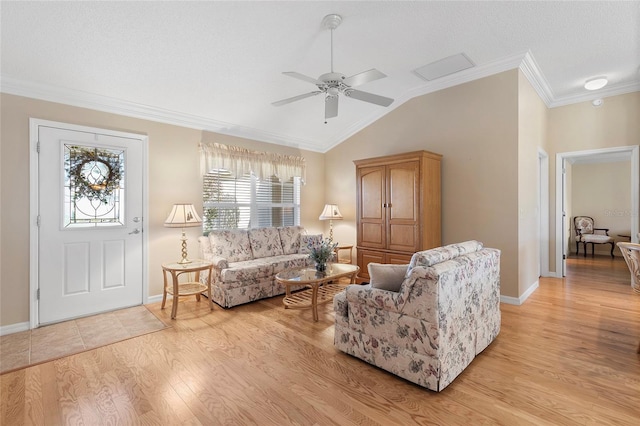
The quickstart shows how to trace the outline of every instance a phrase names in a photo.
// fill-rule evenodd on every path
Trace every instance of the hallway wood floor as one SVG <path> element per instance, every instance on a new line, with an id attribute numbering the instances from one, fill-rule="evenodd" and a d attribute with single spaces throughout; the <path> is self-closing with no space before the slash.
<path id="1" fill-rule="evenodd" d="M 1 425 L 41 424 L 64 425 L 74 424 L 243 425 L 338 425 L 359 424 L 400 425 L 423 424 L 454 425 L 500 424 L 509 425 L 638 425 L 640 421 L 640 355 L 635 352 L 640 338 L 640 295 L 631 291 L 629 273 L 623 260 L 600 256 L 569 259 L 568 276 L 564 279 L 542 278 L 538 288 L 522 306 L 502 305 L 502 328 L 499 337 L 441 394 L 428 391 L 333 349 L 333 312 L 330 304 L 319 308 L 320 322 L 314 323 L 308 310 L 284 310 L 278 297 L 226 310 L 217 306 L 210 312 L 205 301 L 183 300 L 172 328 L 0 376 Z M 149 308 L 169 323 L 170 311 L 153 304 Z"/>

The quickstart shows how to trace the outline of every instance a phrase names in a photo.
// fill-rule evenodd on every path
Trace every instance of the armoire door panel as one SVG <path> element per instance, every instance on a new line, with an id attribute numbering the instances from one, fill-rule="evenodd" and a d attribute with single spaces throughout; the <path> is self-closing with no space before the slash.
<path id="1" fill-rule="evenodd" d="M 403 251 L 417 251 L 419 248 L 419 233 L 415 224 L 391 224 L 389 228 L 390 228 L 387 245 L 390 250 Z"/>
<path id="2" fill-rule="evenodd" d="M 383 206 L 384 202 L 385 180 L 384 171 L 384 167 L 372 167 L 370 168 L 362 169 L 360 173 L 360 195 L 361 219 L 366 220 L 384 220 L 384 210 Z"/>
<path id="3" fill-rule="evenodd" d="M 384 248 L 386 244 L 385 245 L 384 232 L 384 223 L 376 223 L 362 222 L 360 225 L 360 239 L 359 244 L 365 245 L 372 248 Z"/>
<path id="4" fill-rule="evenodd" d="M 392 264 L 409 264 L 413 255 L 414 254 L 402 254 L 388 253 L 385 258 L 385 263 Z"/>
<path id="5" fill-rule="evenodd" d="M 398 220 L 406 220 L 417 221 L 420 207 L 419 189 L 419 177 L 420 173 L 419 162 L 415 161 L 401 164 L 390 165 L 387 169 L 388 194 L 387 198 L 388 212 L 389 221 Z"/>

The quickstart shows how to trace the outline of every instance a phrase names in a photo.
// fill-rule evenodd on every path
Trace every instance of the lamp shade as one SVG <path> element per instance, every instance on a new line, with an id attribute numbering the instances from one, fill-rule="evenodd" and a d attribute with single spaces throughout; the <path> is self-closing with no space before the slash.
<path id="1" fill-rule="evenodd" d="M 319 220 L 341 220 L 344 218 L 343 217 L 340 212 L 337 205 L 333 204 L 326 204 L 320 216 L 319 215 Z"/>
<path id="2" fill-rule="evenodd" d="M 173 227 L 177 228 L 194 227 L 201 225 L 202 221 L 196 211 L 195 207 L 191 204 L 174 204 L 170 213 L 164 223 L 164 227 Z"/>

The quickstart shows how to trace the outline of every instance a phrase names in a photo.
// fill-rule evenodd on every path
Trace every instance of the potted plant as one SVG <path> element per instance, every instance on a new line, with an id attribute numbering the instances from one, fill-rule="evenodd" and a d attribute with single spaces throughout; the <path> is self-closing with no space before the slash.
<path id="1" fill-rule="evenodd" d="M 333 243 L 332 239 L 325 239 L 321 240 L 319 244 L 309 244 L 310 253 L 309 254 L 309 258 L 315 262 L 315 267 L 317 271 L 322 272 L 326 270 L 326 263 L 330 261 L 333 257 L 338 243 Z"/>

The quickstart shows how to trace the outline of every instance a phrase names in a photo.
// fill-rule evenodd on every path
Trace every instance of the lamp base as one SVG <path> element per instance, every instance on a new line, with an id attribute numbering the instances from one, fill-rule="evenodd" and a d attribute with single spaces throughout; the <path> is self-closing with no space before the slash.
<path id="1" fill-rule="evenodd" d="M 184 230 L 183 228 L 181 238 L 182 242 L 181 246 L 183 247 L 181 249 L 182 259 L 176 263 L 180 264 L 187 264 L 192 263 L 192 260 L 189 260 L 187 256 L 187 238 Z"/>

